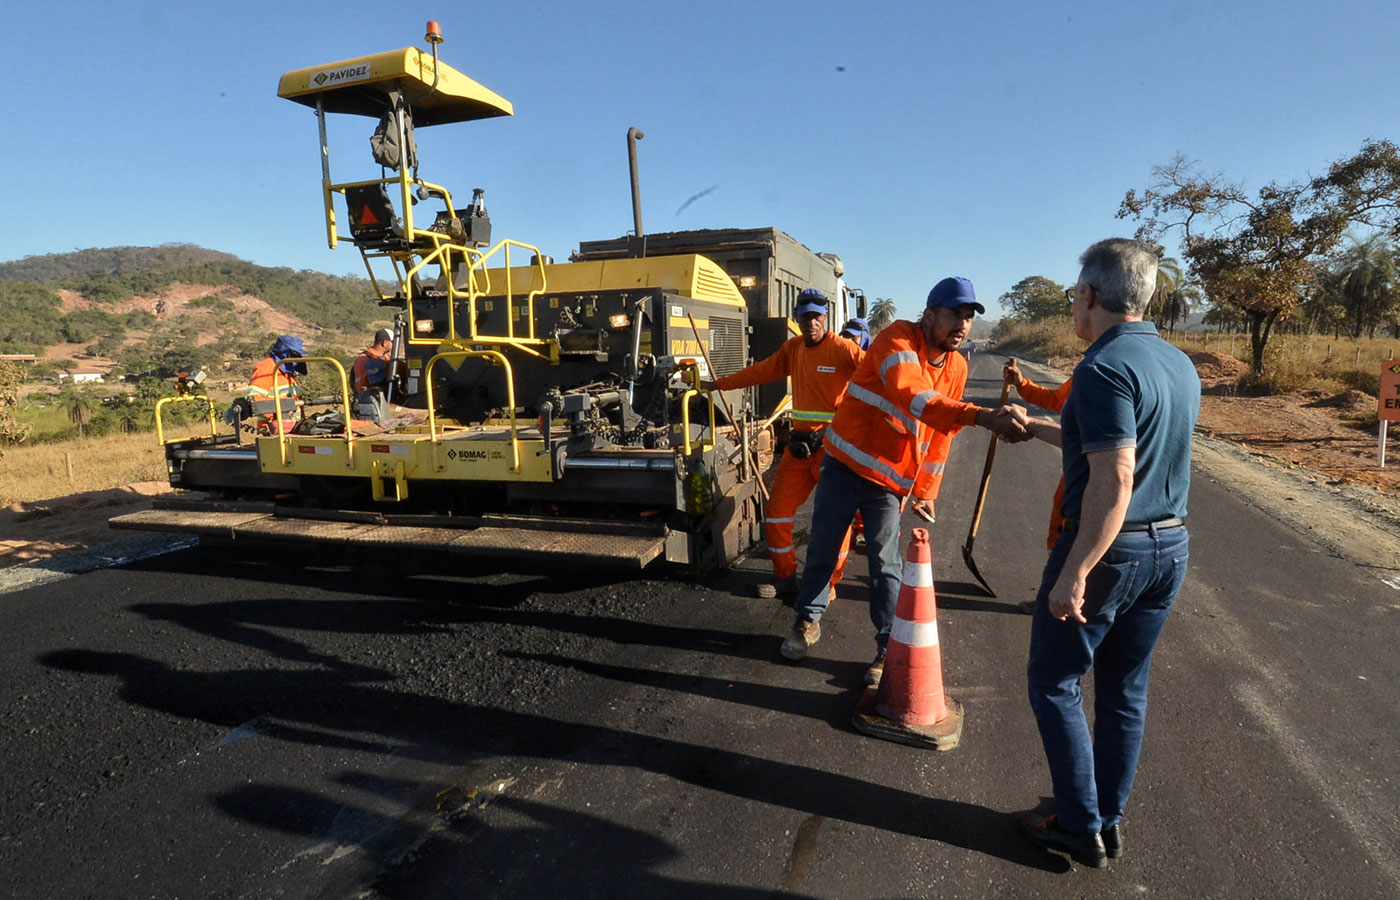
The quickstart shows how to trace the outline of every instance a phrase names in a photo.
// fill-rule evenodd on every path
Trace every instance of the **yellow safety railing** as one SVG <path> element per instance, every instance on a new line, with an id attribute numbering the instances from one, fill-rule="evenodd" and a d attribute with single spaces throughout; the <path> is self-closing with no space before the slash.
<path id="1" fill-rule="evenodd" d="M 413 219 L 413 188 L 421 188 L 444 200 L 448 216 L 457 216 L 448 188 L 410 175 L 406 167 L 390 177 L 334 184 L 329 181 L 328 170 L 323 163 L 323 190 L 328 240 L 332 249 L 342 240 L 353 242 L 353 238 L 336 234 L 333 194 L 345 195 L 348 189 L 375 185 L 396 186 L 402 217 L 404 239 L 410 243 L 431 240 L 432 250 L 419 246 L 409 249 L 371 251 L 360 247 L 368 276 L 378 297 L 387 299 L 371 260 L 389 258 L 403 295 L 408 298 L 409 344 L 422 346 L 444 343 L 441 338 L 417 338 L 411 326 L 415 320 L 412 281 L 426 266 L 441 265 L 448 297 L 448 340 L 474 344 L 509 345 L 536 356 L 552 360 L 558 358 L 548 350 L 541 352 L 537 348 L 551 348 L 554 342 L 537 334 L 533 302 L 546 291 L 543 256 L 537 246 L 505 238 L 486 251 L 453 242 L 448 235 L 415 227 Z M 477 299 L 493 292 L 486 263 L 498 254 L 503 258 L 505 276 L 506 334 L 481 334 L 477 328 Z M 515 326 L 516 306 L 511 268 L 511 247 L 532 252 L 538 273 L 537 287 L 526 294 L 523 309 L 523 334 L 518 334 Z M 458 288 L 453 270 L 458 258 L 467 262 L 467 283 L 464 290 Z M 465 299 L 468 324 L 465 334 L 458 331 L 457 302 Z M 324 132 L 322 136 L 323 157 L 327 152 Z"/>
<path id="2" fill-rule="evenodd" d="M 178 443 L 184 441 L 211 438 L 217 435 L 217 428 L 213 401 L 206 395 L 200 394 L 160 398 L 156 403 L 155 412 L 156 429 L 159 443 L 163 446 L 169 443 Z M 198 434 L 166 440 L 164 433 L 162 410 L 166 405 L 174 403 L 194 402 L 201 401 L 208 405 L 208 414 L 209 430 L 207 434 Z"/>
<path id="3" fill-rule="evenodd" d="M 333 250 L 341 240 L 354 240 L 336 233 L 333 194 L 338 193 L 344 195 L 348 189 L 374 185 L 392 185 L 398 188 L 403 215 L 403 233 L 406 240 L 432 236 L 438 233 L 416 228 L 413 223 L 413 204 L 412 187 L 421 187 L 444 199 L 449 215 L 457 215 L 451 200 L 451 195 L 447 188 L 410 175 L 406 169 L 395 175 L 382 178 L 333 184 L 323 180 L 323 196 L 325 207 L 329 245 Z"/>
<path id="4" fill-rule="evenodd" d="M 703 394 L 708 401 L 709 411 L 709 429 L 710 439 L 708 443 L 702 439 L 699 444 L 702 449 L 714 447 L 714 437 L 716 433 L 716 406 L 714 398 L 714 392 L 693 388 L 686 391 L 681 397 L 682 417 L 683 443 L 684 454 L 689 456 L 691 452 L 690 431 L 689 402 L 691 397 Z"/>
<path id="5" fill-rule="evenodd" d="M 424 369 L 423 379 L 426 386 L 429 418 L 429 435 L 433 444 L 438 444 L 442 441 L 438 431 L 431 371 L 436 363 L 444 359 L 484 358 L 504 368 L 507 391 L 507 406 L 509 413 L 509 427 L 512 455 L 512 471 L 521 472 L 519 443 L 517 433 L 513 373 L 509 361 L 502 353 L 493 350 L 475 351 L 458 350 L 439 353 L 430 358 Z"/>
<path id="6" fill-rule="evenodd" d="M 511 239 L 503 239 L 484 253 L 473 248 L 441 242 L 419 262 L 400 276 L 409 300 L 408 316 L 411 322 L 417 318 L 413 310 L 414 300 L 407 288 L 414 276 L 429 264 L 438 263 L 442 268 L 448 296 L 448 341 L 476 344 L 511 346 L 541 358 L 554 359 L 552 355 L 532 348 L 552 346 L 553 341 L 538 335 L 535 317 L 535 301 L 546 291 L 546 278 L 542 254 L 538 247 Z M 494 293 L 487 262 L 499 254 L 502 258 L 505 275 L 504 296 L 506 320 L 506 334 L 486 334 L 477 329 L 477 303 L 480 298 Z M 522 313 L 524 333 L 518 333 L 515 325 L 517 306 L 511 256 L 511 247 L 529 251 L 533 256 L 532 265 L 538 273 L 537 286 L 527 293 L 518 309 Z M 465 291 L 457 287 L 453 254 L 460 254 L 467 263 L 467 282 Z M 458 328 L 458 303 L 465 299 L 467 326 L 465 332 Z M 414 345 L 431 345 L 445 343 L 442 338 L 410 338 L 408 342 Z M 434 232 L 424 232 L 437 240 L 444 237 Z"/>
<path id="7" fill-rule="evenodd" d="M 506 281 L 505 292 L 507 307 L 514 307 L 514 288 L 512 283 L 511 248 L 517 247 L 531 252 L 539 275 L 539 286 L 525 295 L 524 310 L 528 333 L 522 337 L 515 334 L 514 315 L 507 315 L 507 333 L 504 337 L 479 335 L 476 329 L 475 304 L 476 296 L 469 290 L 468 299 L 468 310 L 470 321 L 470 334 L 465 338 L 475 342 L 490 341 L 520 345 L 522 340 L 529 343 L 548 343 L 537 338 L 534 317 L 534 302 L 545 290 L 545 276 L 542 255 L 538 247 L 507 238 L 498 242 L 488 251 L 471 263 L 469 274 L 479 268 L 487 278 L 486 290 L 490 290 L 489 273 L 485 268 L 487 262 L 498 253 L 502 254 Z M 469 289 L 475 280 L 469 279 Z"/>
<path id="8" fill-rule="evenodd" d="M 297 357 L 283 361 L 297 363 L 320 362 L 330 363 L 336 368 L 340 381 L 342 410 L 344 417 L 344 438 L 346 445 L 347 467 L 353 467 L 354 457 L 354 444 L 352 440 L 349 383 L 345 368 L 341 362 L 331 357 Z M 290 387 L 293 383 L 283 378 L 280 364 L 273 369 L 273 382 L 274 414 L 282 465 L 290 465 L 288 454 L 290 440 L 286 432 L 282 411 L 281 382 Z"/>

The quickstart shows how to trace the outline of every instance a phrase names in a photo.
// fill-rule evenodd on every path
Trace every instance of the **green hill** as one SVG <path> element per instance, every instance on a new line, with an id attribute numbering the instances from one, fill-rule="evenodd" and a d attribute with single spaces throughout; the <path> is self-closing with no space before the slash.
<path id="1" fill-rule="evenodd" d="M 0 281 L 27 281 L 55 283 L 97 276 L 115 276 L 151 270 L 187 268 L 211 264 L 243 262 L 237 256 L 188 244 L 169 244 L 158 247 L 131 247 L 91 248 L 67 253 L 32 256 L 14 261 L 0 263 Z"/>
<path id="2" fill-rule="evenodd" d="M 385 318 L 367 279 L 335 276 L 313 271 L 258 266 L 228 254 L 191 245 L 175 244 L 158 247 L 94 248 L 68 253 L 37 256 L 0 264 L 0 352 L 39 353 L 58 343 L 82 344 L 104 336 L 119 340 L 127 331 L 152 328 L 150 313 L 115 310 L 116 305 L 135 297 L 156 297 L 175 284 L 208 285 L 222 295 L 249 295 L 316 328 L 344 332 L 364 331 L 371 322 Z M 86 308 L 63 312 L 58 290 L 74 291 L 91 304 Z M 264 331 L 259 322 L 244 322 L 241 329 L 250 334 Z M 218 308 L 217 299 L 202 306 Z"/>

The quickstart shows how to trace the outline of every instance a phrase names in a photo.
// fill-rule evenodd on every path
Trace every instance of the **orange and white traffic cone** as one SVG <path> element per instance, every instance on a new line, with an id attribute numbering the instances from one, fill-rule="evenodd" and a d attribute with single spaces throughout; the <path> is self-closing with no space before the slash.
<path id="1" fill-rule="evenodd" d="M 894 621 L 888 643 L 884 671 L 879 686 L 866 689 L 853 716 L 853 726 L 864 734 L 915 746 L 946 750 L 956 748 L 961 736 L 963 713 L 960 703 L 944 694 L 940 645 L 938 637 L 936 602 L 927 529 L 915 528 L 908 548 Z"/>

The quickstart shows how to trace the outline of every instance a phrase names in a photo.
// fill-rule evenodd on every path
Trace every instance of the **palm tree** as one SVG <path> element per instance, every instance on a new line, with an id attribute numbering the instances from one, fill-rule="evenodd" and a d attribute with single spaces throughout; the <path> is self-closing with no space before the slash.
<path id="1" fill-rule="evenodd" d="M 147 412 L 143 405 L 137 403 L 131 395 L 127 395 L 125 402 L 118 403 L 115 408 L 114 417 L 123 433 L 132 433 L 141 429 L 147 418 Z"/>
<path id="2" fill-rule="evenodd" d="M 1352 245 L 1339 256 L 1334 267 L 1351 337 L 1359 339 L 1364 331 L 1373 338 L 1376 329 L 1392 312 L 1400 295 L 1394 251 L 1383 234 L 1376 234 L 1364 240 L 1352 238 Z"/>
<path id="3" fill-rule="evenodd" d="M 1199 302 L 1203 293 L 1186 275 L 1178 259 L 1164 256 L 1158 260 L 1157 285 L 1148 307 L 1147 316 L 1165 331 L 1174 332 L 1176 324 L 1188 316 L 1194 304 Z"/>
<path id="4" fill-rule="evenodd" d="M 79 437 L 83 437 L 85 424 L 92 418 L 93 413 L 97 411 L 100 405 L 99 401 L 92 392 L 78 387 L 67 387 L 61 391 L 58 397 L 58 404 L 66 413 L 69 419 L 77 426 Z"/>
<path id="5" fill-rule="evenodd" d="M 888 298 L 877 298 L 871 306 L 868 316 L 868 323 L 872 336 L 894 321 L 897 314 L 895 301 Z"/>

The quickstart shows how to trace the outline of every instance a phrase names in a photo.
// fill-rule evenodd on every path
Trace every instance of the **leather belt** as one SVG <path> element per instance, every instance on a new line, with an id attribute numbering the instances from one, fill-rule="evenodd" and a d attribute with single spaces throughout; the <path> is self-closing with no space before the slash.
<path id="1" fill-rule="evenodd" d="M 1185 526 L 1186 522 L 1184 518 L 1174 517 L 1148 523 L 1134 522 L 1125 522 L 1118 533 L 1129 532 L 1147 532 L 1155 529 L 1160 531 Z M 1077 531 L 1078 519 L 1067 519 L 1062 527 L 1061 531 Z"/>

